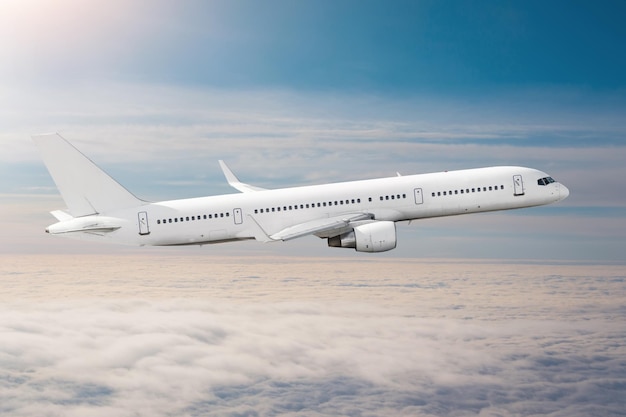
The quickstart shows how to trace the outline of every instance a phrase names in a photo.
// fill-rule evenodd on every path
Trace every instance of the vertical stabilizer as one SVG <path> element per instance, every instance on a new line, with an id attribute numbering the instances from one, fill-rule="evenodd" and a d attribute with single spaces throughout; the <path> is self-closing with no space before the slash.
<path id="1" fill-rule="evenodd" d="M 62 196 L 72 216 L 77 217 L 89 215 L 106 213 L 118 209 L 139 206 L 144 203 L 127 190 L 97 166 L 77 149 L 58 134 L 46 134 L 31 137 L 39 148 L 46 166 Z"/>

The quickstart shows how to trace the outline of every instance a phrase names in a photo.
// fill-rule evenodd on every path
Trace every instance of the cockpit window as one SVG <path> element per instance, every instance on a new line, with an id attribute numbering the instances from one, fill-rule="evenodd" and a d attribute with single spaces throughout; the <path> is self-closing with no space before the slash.
<path id="1" fill-rule="evenodd" d="M 550 184 L 555 182 L 555 180 L 551 177 L 545 177 L 538 180 L 538 185 L 542 186 Z"/>

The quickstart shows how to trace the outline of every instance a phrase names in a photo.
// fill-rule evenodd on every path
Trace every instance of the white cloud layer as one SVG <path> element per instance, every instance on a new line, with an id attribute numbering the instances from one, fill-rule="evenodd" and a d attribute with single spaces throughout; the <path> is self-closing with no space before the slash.
<path id="1" fill-rule="evenodd" d="M 338 260 L 331 262 L 292 259 L 278 264 L 267 258 L 236 258 L 4 257 L 0 277 L 5 288 L 0 307 L 0 414 L 15 416 L 169 416 L 237 416 L 394 415 L 417 416 L 557 416 L 622 415 L 624 407 L 626 333 L 622 321 L 625 278 L 620 268 L 583 266 L 443 263 L 407 261 L 357 263 Z"/>

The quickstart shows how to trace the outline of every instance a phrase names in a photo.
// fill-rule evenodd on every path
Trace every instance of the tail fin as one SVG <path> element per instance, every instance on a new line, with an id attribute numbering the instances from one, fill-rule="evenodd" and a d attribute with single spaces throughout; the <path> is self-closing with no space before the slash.
<path id="1" fill-rule="evenodd" d="M 144 202 L 136 197 L 97 166 L 77 149 L 58 134 L 45 134 L 31 137 L 39 148 L 46 166 L 62 196 L 72 216 L 76 217 L 109 212 L 113 210 L 142 205 Z"/>

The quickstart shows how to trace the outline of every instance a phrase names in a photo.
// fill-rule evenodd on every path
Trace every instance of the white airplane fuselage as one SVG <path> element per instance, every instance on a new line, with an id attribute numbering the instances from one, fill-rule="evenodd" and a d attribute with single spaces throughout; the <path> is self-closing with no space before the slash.
<path id="1" fill-rule="evenodd" d="M 511 166 L 483 168 L 288 188 L 148 203 L 142 202 L 136 206 L 119 208 L 88 215 L 60 217 L 61 221 L 48 227 L 46 231 L 51 234 L 99 241 L 144 246 L 189 245 L 208 244 L 251 239 L 267 242 L 290 239 L 310 234 L 328 239 L 329 246 L 354 248 L 359 251 L 378 252 L 392 249 L 396 246 L 395 223 L 409 220 L 538 206 L 561 201 L 569 195 L 569 190 L 542 171 L 530 168 Z"/>

